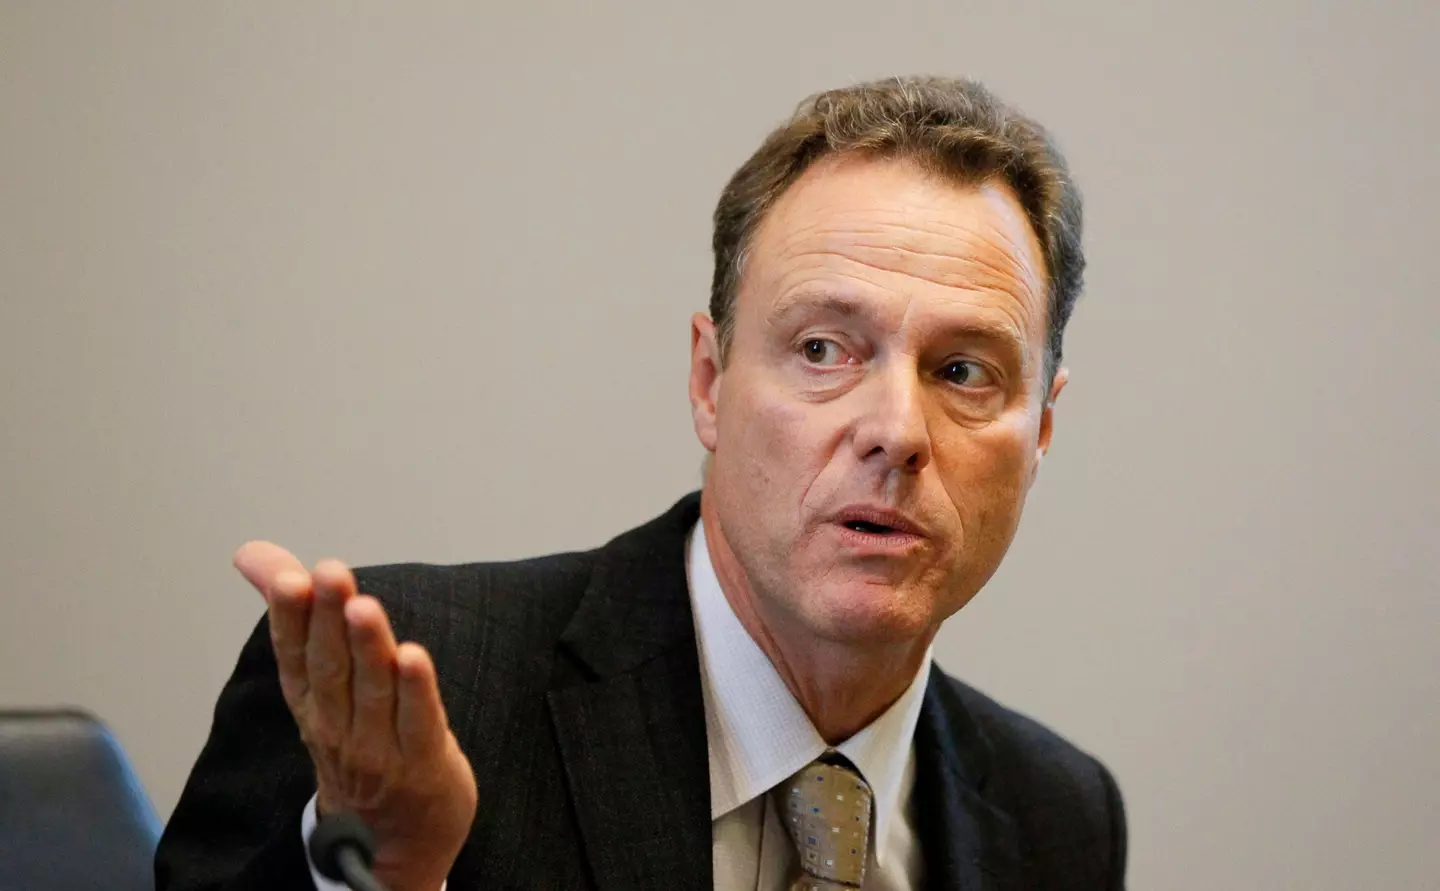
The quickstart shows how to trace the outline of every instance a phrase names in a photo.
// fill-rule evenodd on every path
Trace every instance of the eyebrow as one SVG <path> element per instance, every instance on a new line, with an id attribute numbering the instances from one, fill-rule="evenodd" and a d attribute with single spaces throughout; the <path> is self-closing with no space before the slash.
<path id="1" fill-rule="evenodd" d="M 777 303 L 771 315 L 771 322 L 781 323 L 791 316 L 803 311 L 811 311 L 843 317 L 854 317 L 864 314 L 864 307 L 861 302 L 853 298 L 832 293 L 819 293 L 808 291 L 800 291 L 782 297 Z"/>

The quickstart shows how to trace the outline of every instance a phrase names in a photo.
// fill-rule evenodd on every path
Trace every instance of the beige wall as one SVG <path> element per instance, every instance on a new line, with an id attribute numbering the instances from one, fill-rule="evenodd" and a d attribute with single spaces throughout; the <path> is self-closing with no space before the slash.
<path id="1" fill-rule="evenodd" d="M 723 180 L 795 101 L 812 90 L 898 71 L 976 74 L 1059 131 L 1088 196 L 1089 287 L 1068 341 L 1074 379 L 1061 404 L 1055 447 L 1006 568 L 941 637 L 942 664 L 1101 754 L 1119 775 L 1132 812 L 1132 887 L 1175 889 L 1433 889 L 1440 873 L 1440 628 L 1434 360 L 1440 316 L 1435 237 L 1440 233 L 1440 7 L 1433 3 L 1176 3 L 1164 12 L 1121 2 L 1031 4 L 806 2 L 592 4 L 2 3 L 0 19 L 0 705 L 71 702 L 95 709 L 115 727 L 165 814 L 205 736 L 214 699 L 262 605 L 227 565 L 231 549 L 250 536 L 272 537 L 311 559 L 464 561 L 589 546 L 658 511 L 697 482 L 700 451 L 689 428 L 684 387 L 688 314 L 703 305 L 708 283 L 708 215 Z"/>

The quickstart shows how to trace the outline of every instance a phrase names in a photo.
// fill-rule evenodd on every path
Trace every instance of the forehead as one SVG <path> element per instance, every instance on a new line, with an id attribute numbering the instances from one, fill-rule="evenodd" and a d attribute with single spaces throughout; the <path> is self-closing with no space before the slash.
<path id="1" fill-rule="evenodd" d="M 777 201 L 755 232 L 740 290 L 739 313 L 769 316 L 808 294 L 837 292 L 866 299 L 903 316 L 925 308 L 964 310 L 1007 319 L 1026 341 L 1043 339 L 1046 285 L 1041 248 L 1024 212 L 1008 187 L 996 182 L 964 187 L 926 172 L 909 161 L 844 157 L 824 160 L 805 172 Z"/>

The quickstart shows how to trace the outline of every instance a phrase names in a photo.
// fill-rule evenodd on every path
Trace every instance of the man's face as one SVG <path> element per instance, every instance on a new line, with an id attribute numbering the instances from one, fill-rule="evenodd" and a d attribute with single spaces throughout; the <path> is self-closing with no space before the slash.
<path id="1" fill-rule="evenodd" d="M 908 162 L 851 158 L 828 159 L 809 170 L 780 198 L 755 234 L 738 293 L 729 356 L 720 369 L 713 327 L 703 315 L 694 321 L 691 390 L 697 434 L 713 453 L 705 490 L 706 510 L 743 571 L 754 604 L 769 620 L 798 624 L 823 640 L 900 643 L 932 631 L 976 593 L 996 570 L 1016 530 L 1024 500 L 1049 441 L 1052 402 L 1066 381 L 1062 371 L 1048 390 L 1042 369 L 1046 334 L 1046 281 L 1041 248 L 1017 201 L 1003 184 L 963 188 L 927 174 Z"/>

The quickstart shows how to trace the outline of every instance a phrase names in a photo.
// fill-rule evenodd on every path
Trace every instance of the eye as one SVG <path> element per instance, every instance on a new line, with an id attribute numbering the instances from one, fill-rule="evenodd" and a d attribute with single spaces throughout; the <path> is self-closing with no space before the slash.
<path id="1" fill-rule="evenodd" d="M 801 343 L 801 353 L 809 364 L 828 366 L 839 364 L 843 361 L 844 353 L 839 344 L 832 340 L 821 338 L 810 338 Z"/>
<path id="2" fill-rule="evenodd" d="M 939 374 L 943 379 L 958 385 L 968 387 L 983 387 L 993 384 L 993 379 L 989 371 L 981 364 L 972 360 L 957 359 L 947 362 L 941 369 Z"/>

